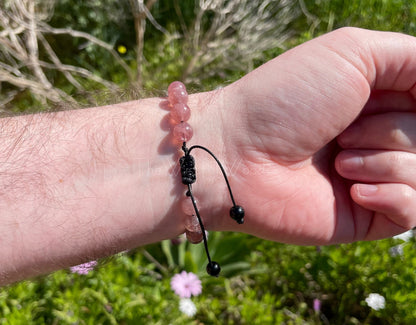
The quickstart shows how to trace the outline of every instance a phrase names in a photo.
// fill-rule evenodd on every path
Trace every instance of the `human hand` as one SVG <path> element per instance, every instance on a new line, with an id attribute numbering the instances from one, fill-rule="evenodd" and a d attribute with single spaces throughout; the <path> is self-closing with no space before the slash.
<path id="1" fill-rule="evenodd" d="M 237 103 L 224 120 L 232 120 L 232 127 L 225 129 L 224 135 L 228 164 L 234 166 L 236 161 L 243 162 L 242 168 L 233 171 L 232 184 L 238 201 L 246 208 L 246 224 L 238 228 L 228 220 L 214 228 L 244 231 L 267 239 L 296 244 L 326 244 L 383 238 L 400 233 L 416 225 L 416 201 L 415 182 L 409 180 L 406 173 L 397 173 L 401 165 L 411 166 L 413 157 L 412 138 L 400 137 L 400 132 L 395 132 L 399 140 L 394 139 L 389 145 L 383 147 L 380 133 L 375 130 L 377 122 L 371 122 L 373 118 L 382 118 L 384 125 L 388 124 L 389 114 L 383 117 L 366 117 L 362 123 L 368 125 L 370 137 L 365 139 L 352 132 L 346 133 L 339 139 L 351 139 L 343 144 L 347 149 L 360 148 L 379 150 L 404 150 L 410 153 L 390 152 L 373 159 L 368 165 L 373 172 L 364 177 L 366 170 L 362 168 L 350 173 L 339 167 L 348 152 L 341 153 L 337 161 L 338 171 L 347 178 L 367 182 L 382 182 L 376 195 L 366 200 L 358 193 L 359 185 L 354 185 L 350 196 L 351 181 L 340 177 L 334 166 L 334 158 L 341 149 L 335 140 L 364 110 L 375 112 L 394 110 L 416 110 L 416 39 L 405 35 L 346 28 L 328 34 L 299 46 L 262 66 L 225 89 Z M 378 106 L 375 97 L 370 95 L 381 90 L 389 100 Z M 396 162 L 393 167 L 388 165 L 389 158 Z M 411 129 L 411 122 L 407 121 L 407 130 Z M 405 141 L 397 148 L 399 141 Z"/>
<path id="2" fill-rule="evenodd" d="M 416 114 L 411 98 L 402 97 L 398 99 L 399 105 L 393 101 L 388 108 L 392 110 L 410 110 L 406 112 L 389 112 L 373 115 L 366 115 L 360 118 L 338 137 L 338 142 L 344 150 L 337 156 L 336 167 L 340 175 L 357 183 L 353 184 L 351 188 L 351 196 L 363 216 L 355 222 L 359 225 L 357 229 L 369 229 L 368 233 L 364 234 L 366 239 L 376 239 L 383 235 L 390 236 L 392 231 L 396 228 L 400 231 L 404 228 L 410 228 L 415 225 L 412 217 L 416 215 L 416 176 L 414 172 L 416 165 Z M 381 112 L 385 106 L 376 106 L 375 102 L 380 102 L 380 97 L 385 98 L 386 94 L 377 94 L 372 102 L 372 110 L 377 107 Z M 372 220 L 379 220 L 374 226 L 368 227 Z M 394 97 L 398 94 L 390 95 L 390 97 Z"/>

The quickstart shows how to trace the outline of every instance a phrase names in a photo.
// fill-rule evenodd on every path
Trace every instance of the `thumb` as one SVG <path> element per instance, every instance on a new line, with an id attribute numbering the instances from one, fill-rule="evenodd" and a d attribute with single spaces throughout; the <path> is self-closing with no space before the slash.
<path id="1" fill-rule="evenodd" d="M 372 90 L 378 89 L 408 92 L 416 97 L 416 38 L 402 34 L 372 31 L 354 28 L 342 28 L 305 43 L 270 61 L 247 75 L 233 85 L 244 97 L 248 113 L 244 114 L 248 129 L 254 132 L 250 140 L 262 139 L 256 145 L 287 162 L 299 161 L 309 158 L 344 130 L 359 115 L 368 99 Z"/>

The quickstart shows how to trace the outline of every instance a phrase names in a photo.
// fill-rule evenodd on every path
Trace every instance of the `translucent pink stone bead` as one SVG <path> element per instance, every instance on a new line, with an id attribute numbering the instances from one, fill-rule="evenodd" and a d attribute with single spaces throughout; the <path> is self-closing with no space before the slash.
<path id="1" fill-rule="evenodd" d="M 182 103 L 177 103 L 175 104 L 174 104 L 170 112 L 170 116 L 173 121 L 177 123 L 181 123 L 180 122 L 189 120 L 191 113 L 190 109 L 186 104 Z"/>
<path id="2" fill-rule="evenodd" d="M 187 230 L 185 232 L 187 240 L 191 243 L 193 244 L 197 244 L 201 242 L 203 239 L 203 237 L 202 232 L 191 232 Z"/>
<path id="3" fill-rule="evenodd" d="M 195 211 L 190 197 L 184 197 L 181 203 L 181 208 L 185 215 L 190 216 L 194 215 L 195 213 Z M 198 201 L 199 200 L 195 199 L 197 205 L 198 205 Z"/>
<path id="4" fill-rule="evenodd" d="M 175 81 L 171 83 L 168 87 L 168 93 L 175 89 L 182 89 L 186 90 L 186 86 L 181 82 L 179 81 Z"/>
<path id="5" fill-rule="evenodd" d="M 191 232 L 201 232 L 202 234 L 200 227 L 199 222 L 195 214 L 191 215 L 189 215 L 185 220 L 185 229 Z"/>
<path id="6" fill-rule="evenodd" d="M 186 220 L 185 221 L 185 230 L 186 236 L 188 240 L 189 241 L 194 244 L 201 242 L 203 239 L 203 235 L 197 218 L 195 214 L 191 216 L 187 216 Z"/>
<path id="7" fill-rule="evenodd" d="M 182 103 L 186 104 L 188 100 L 188 94 L 185 86 L 182 82 L 176 81 L 170 84 L 168 88 L 168 100 L 171 106 L 172 106 L 177 103 Z"/>
<path id="8" fill-rule="evenodd" d="M 193 130 L 191 126 L 186 122 L 182 122 L 174 126 L 172 134 L 174 138 L 174 139 L 180 142 L 187 142 L 192 138 L 193 134 Z"/>

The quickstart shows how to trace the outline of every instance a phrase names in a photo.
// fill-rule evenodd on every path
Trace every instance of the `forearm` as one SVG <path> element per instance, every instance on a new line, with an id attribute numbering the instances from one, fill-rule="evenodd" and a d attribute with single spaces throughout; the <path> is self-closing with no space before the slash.
<path id="1" fill-rule="evenodd" d="M 180 182 L 177 166 L 178 148 L 171 143 L 168 120 L 168 111 L 163 108 L 163 99 L 155 98 L 105 107 L 8 118 L 0 120 L 0 178 L 1 232 L 2 244 L 0 250 L 1 283 L 7 283 L 114 253 L 123 250 L 175 236 L 184 231 L 184 218 L 179 208 L 178 201 L 183 195 L 184 187 Z M 214 122 L 222 104 L 221 92 L 191 95 L 190 105 L 194 113 L 190 121 L 195 130 L 195 140 L 208 139 L 212 148 L 220 150 L 222 145 L 212 137 L 220 128 L 220 121 Z M 217 173 L 213 176 L 203 162 L 199 170 L 204 177 L 208 187 L 218 177 Z M 221 203 L 221 198 L 203 200 L 208 204 L 216 200 Z M 208 227 L 219 227 L 212 222 L 208 221 Z M 195 190 L 198 194 L 204 190 Z"/>

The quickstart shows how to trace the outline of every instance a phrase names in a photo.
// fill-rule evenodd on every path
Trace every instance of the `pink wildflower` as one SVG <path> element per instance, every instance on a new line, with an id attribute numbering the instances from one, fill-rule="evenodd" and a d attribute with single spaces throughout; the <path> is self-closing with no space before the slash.
<path id="1" fill-rule="evenodd" d="M 319 313 L 321 309 L 321 301 L 318 299 L 314 299 L 313 302 L 313 308 L 315 312 Z"/>
<path id="2" fill-rule="evenodd" d="M 202 291 L 202 287 L 201 282 L 195 273 L 183 271 L 180 273 L 175 275 L 171 280 L 171 287 L 174 292 L 181 298 L 189 298 L 193 295 L 195 296 L 199 295 Z"/>
<path id="3" fill-rule="evenodd" d="M 97 261 L 91 261 L 86 263 L 70 267 L 70 269 L 71 273 L 75 273 L 83 275 L 85 275 L 92 271 L 97 264 Z"/>

